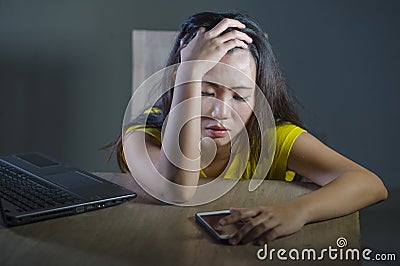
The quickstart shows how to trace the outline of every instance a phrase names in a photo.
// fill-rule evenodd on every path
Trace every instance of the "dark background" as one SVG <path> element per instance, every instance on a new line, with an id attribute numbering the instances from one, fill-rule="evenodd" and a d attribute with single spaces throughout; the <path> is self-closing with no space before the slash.
<path id="1" fill-rule="evenodd" d="M 0 1 L 0 155 L 33 150 L 41 151 L 90 171 L 118 171 L 115 159 L 107 164 L 108 151 L 98 151 L 100 147 L 113 140 L 119 134 L 125 109 L 131 95 L 131 74 L 132 68 L 131 30 L 136 29 L 177 30 L 182 22 L 190 15 L 201 11 L 224 11 L 233 9 L 243 11 L 256 18 L 268 33 L 293 92 L 302 106 L 299 110 L 309 130 L 328 145 L 378 174 L 389 188 L 391 195 L 387 202 L 368 208 L 361 213 L 362 229 L 369 233 L 362 233 L 364 245 L 375 246 L 387 251 L 394 251 L 392 232 L 395 220 L 399 221 L 399 199 L 400 185 L 397 167 L 399 144 L 397 137 L 399 130 L 400 112 L 397 107 L 400 79 L 400 1 L 257 1 L 253 0 L 239 1 L 107 1 L 103 0 L 71 1 L 40 0 L 36 1 Z M 374 239 L 367 238 L 374 234 L 371 229 L 379 232 L 386 228 L 386 234 L 377 233 Z M 370 222 L 368 230 L 363 229 L 363 221 Z M 376 224 L 376 215 L 384 223 Z M 389 212 L 392 216 L 383 219 Z"/>

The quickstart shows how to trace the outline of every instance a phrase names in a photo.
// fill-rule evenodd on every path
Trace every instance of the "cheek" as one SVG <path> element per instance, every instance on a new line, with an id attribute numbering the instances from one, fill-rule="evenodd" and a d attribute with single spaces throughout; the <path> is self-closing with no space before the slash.
<path id="1" fill-rule="evenodd" d="M 212 107 L 212 103 L 211 105 L 210 102 L 207 98 L 203 99 L 202 97 L 201 104 L 201 115 L 204 116 L 204 115 L 209 116 L 212 110 L 211 111 Z"/>
<path id="2" fill-rule="evenodd" d="M 249 105 L 245 104 L 244 105 L 237 108 L 236 107 L 236 111 L 238 115 L 236 118 L 237 122 L 238 123 L 239 123 L 244 127 L 247 122 L 250 118 L 253 112 L 251 107 Z"/>

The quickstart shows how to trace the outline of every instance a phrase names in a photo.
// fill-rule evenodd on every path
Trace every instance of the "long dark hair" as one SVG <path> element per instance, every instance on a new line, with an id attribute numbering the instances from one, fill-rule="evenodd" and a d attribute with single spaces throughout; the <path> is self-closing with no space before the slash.
<path id="1" fill-rule="evenodd" d="M 229 18 L 237 20 L 246 25 L 244 29 L 237 29 L 247 34 L 253 41 L 248 46 L 251 53 L 255 61 L 257 69 L 256 78 L 256 83 L 266 98 L 270 106 L 277 125 L 287 122 L 305 128 L 294 107 L 292 98 L 288 92 L 288 86 L 281 71 L 275 54 L 267 37 L 261 28 L 255 20 L 247 15 L 238 13 L 224 12 L 203 12 L 194 15 L 189 18 L 182 24 L 180 32 L 176 39 L 167 61 L 166 66 L 170 66 L 181 62 L 180 53 L 181 49 L 193 39 L 200 27 L 205 27 L 207 31 L 211 29 L 216 25 L 224 18 Z M 172 100 L 173 88 L 165 93 L 155 105 L 162 112 L 151 113 L 145 122 L 140 116 L 134 121 L 140 121 L 148 127 L 161 129 L 163 123 L 165 118 L 169 113 Z M 256 117 L 253 113 L 246 125 L 246 128 L 248 133 L 251 152 L 249 161 L 257 163 L 259 158 L 260 134 Z M 123 157 L 122 136 L 121 134 L 118 139 L 109 145 L 114 147 L 113 152 L 116 151 L 117 155 L 117 161 L 122 172 L 130 172 Z M 255 112 L 262 115 L 258 119 L 263 119 L 262 114 L 262 110 L 257 110 L 258 105 L 256 96 Z M 233 30 L 232 28 L 228 28 L 226 32 Z"/>

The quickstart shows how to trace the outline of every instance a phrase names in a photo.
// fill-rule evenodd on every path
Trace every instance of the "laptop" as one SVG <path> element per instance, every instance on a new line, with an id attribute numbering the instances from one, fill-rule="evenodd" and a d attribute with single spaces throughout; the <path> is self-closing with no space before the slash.
<path id="1" fill-rule="evenodd" d="M 42 153 L 34 152 L 15 154 L 0 157 L 0 211 L 5 225 L 13 226 L 69 215 L 81 213 L 116 205 L 132 199 L 136 197 L 135 193 L 123 187 L 108 181 L 102 178 L 72 166 Z"/>

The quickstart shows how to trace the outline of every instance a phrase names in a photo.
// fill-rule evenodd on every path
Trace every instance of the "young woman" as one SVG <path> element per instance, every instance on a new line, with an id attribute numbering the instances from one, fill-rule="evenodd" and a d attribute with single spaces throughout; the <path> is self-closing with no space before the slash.
<path id="1" fill-rule="evenodd" d="M 295 110 L 287 91 L 287 87 L 268 39 L 254 20 L 242 14 L 204 12 L 192 16 L 183 24 L 166 66 L 181 63 L 170 77 L 174 83 L 173 89 L 164 94 L 153 109 L 146 111 L 149 116 L 145 122 L 138 117 L 136 125 L 126 128 L 124 135 L 124 146 L 119 140 L 118 159 L 121 169 L 129 171 L 147 187 L 173 201 L 182 202 L 190 200 L 201 177 L 216 177 L 226 174 L 226 170 L 232 167 L 230 157 L 239 155 L 231 153 L 234 140 L 244 129 L 248 134 L 250 151 L 247 164 L 241 178 L 250 179 L 260 158 L 260 132 L 254 112 L 259 102 L 255 85 L 236 75 L 231 75 L 216 62 L 232 67 L 243 73 L 258 86 L 270 105 L 276 125 L 276 150 L 267 178 L 292 181 L 295 173 L 309 179 L 322 188 L 291 201 L 275 205 L 246 208 L 232 208 L 231 214 L 220 221 L 220 226 L 246 219 L 246 223 L 230 240 L 230 244 L 247 243 L 255 240 L 260 244 L 299 231 L 305 224 L 345 215 L 387 198 L 387 191 L 381 180 L 372 172 L 344 157 L 322 143 L 305 129 Z M 201 167 L 201 157 L 211 139 L 215 148 L 213 158 L 206 167 Z M 218 77 L 224 77 L 229 86 L 207 80 L 218 80 Z M 160 182 L 160 175 L 171 182 Z M 186 82 L 195 80 L 204 82 Z M 200 139 L 203 143 L 199 149 Z"/>

